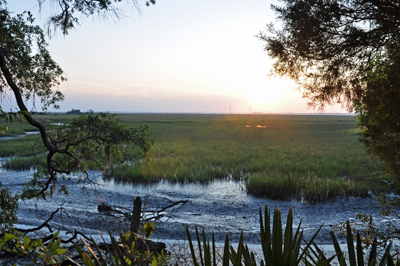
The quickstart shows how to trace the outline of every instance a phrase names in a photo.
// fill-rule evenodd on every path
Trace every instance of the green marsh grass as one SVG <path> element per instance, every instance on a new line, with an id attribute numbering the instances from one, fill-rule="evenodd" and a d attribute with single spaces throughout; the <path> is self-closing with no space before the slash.
<path id="1" fill-rule="evenodd" d="M 207 182 L 217 178 L 229 178 L 246 180 L 246 187 L 249 192 L 256 195 L 284 199 L 296 197 L 311 201 L 319 201 L 342 196 L 367 196 L 372 192 L 387 191 L 391 188 L 371 178 L 371 171 L 360 164 L 361 158 L 373 165 L 373 160 L 367 156 L 363 147 L 358 141 L 358 130 L 355 126 L 355 116 L 314 116 L 272 115 L 226 115 L 142 114 L 140 115 L 120 115 L 127 125 L 137 126 L 139 123 L 148 124 L 154 132 L 156 137 L 153 160 L 149 162 L 132 159 L 135 163 L 131 167 L 134 174 L 130 175 L 127 166 L 115 166 L 106 173 L 106 177 L 121 181 L 155 181 L 165 179 L 175 182 Z"/>
<path id="2" fill-rule="evenodd" d="M 37 134 L 29 135 L 22 137 L 10 139 L 2 140 L 0 138 L 0 157 L 20 156 L 21 157 L 29 156 L 33 156 L 46 151 L 43 145 L 40 141 L 38 133 Z"/>
<path id="3" fill-rule="evenodd" d="M 254 195 L 283 199 L 296 198 L 311 201 L 318 201 L 343 196 L 366 196 L 371 193 L 391 190 L 388 186 L 371 177 L 375 173 L 359 164 L 362 159 L 372 165 L 375 161 L 367 156 L 363 147 L 358 141 L 355 116 L 295 115 L 228 115 L 184 114 L 121 114 L 117 116 L 128 126 L 149 125 L 155 136 L 156 141 L 151 162 L 138 158 L 137 150 L 128 148 L 124 156 L 124 160 L 131 163 L 116 164 L 105 172 L 103 176 L 123 182 L 155 182 L 164 179 L 174 182 L 198 182 L 205 183 L 217 178 L 230 178 L 245 181 L 246 189 Z M 56 116 L 46 115 L 39 118 L 49 123 L 60 122 L 67 123 L 73 115 L 62 115 Z M 3 151 L 3 142 L 0 142 L 0 151 Z M 32 156 L 25 153 L 21 152 L 21 156 Z"/>
<path id="4" fill-rule="evenodd" d="M 29 170 L 33 167 L 41 166 L 46 167 L 47 165 L 46 157 L 43 153 L 43 155 L 38 155 L 30 157 L 22 157 L 18 156 L 12 157 L 8 160 L 4 162 L 2 166 L 6 169 L 19 170 Z"/>
<path id="5" fill-rule="evenodd" d="M 25 131 L 21 128 L 11 128 L 13 127 L 9 128 L 9 129 L 4 131 L 0 131 L 0 138 L 3 137 L 10 136 L 14 136 L 21 135 L 25 134 Z"/>

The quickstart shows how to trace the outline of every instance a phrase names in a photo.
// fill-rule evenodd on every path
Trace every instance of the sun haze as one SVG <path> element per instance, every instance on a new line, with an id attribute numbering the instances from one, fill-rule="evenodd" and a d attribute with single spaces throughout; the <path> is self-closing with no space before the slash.
<path id="1" fill-rule="evenodd" d="M 59 32 L 49 40 L 49 49 L 53 57 L 67 74 L 68 82 L 61 85 L 61 91 L 66 95 L 66 100 L 60 104 L 62 112 L 73 108 L 83 110 L 127 112 L 196 112 L 219 113 L 280 112 L 294 112 L 298 113 L 315 112 L 315 110 L 307 110 L 306 100 L 302 99 L 300 92 L 294 90 L 296 86 L 291 80 L 267 77 L 271 63 L 263 49 L 263 45 L 255 36 L 261 30 L 265 30 L 266 24 L 275 20 L 269 5 L 279 2 L 258 0 L 250 1 L 237 0 L 209 1 L 193 0 L 189 1 L 177 0 L 157 1 L 156 5 L 149 7 L 141 6 L 141 15 L 130 5 L 121 6 L 125 15 L 119 19 L 97 19 L 79 18 L 81 25 L 64 37 Z M 35 15 L 39 12 L 36 1 L 9 1 L 8 8 L 16 12 L 31 9 Z M 50 5 L 43 5 L 41 19 L 35 22 L 41 26 L 45 25 L 45 19 L 52 11 Z M 326 109 L 327 112 L 346 112 L 338 106 Z"/>

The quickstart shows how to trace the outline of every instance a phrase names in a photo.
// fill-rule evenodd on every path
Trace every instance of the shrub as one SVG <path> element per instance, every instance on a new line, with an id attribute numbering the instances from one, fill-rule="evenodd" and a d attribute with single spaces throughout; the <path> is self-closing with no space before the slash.
<path id="1" fill-rule="evenodd" d="M 14 225 L 17 221 L 18 220 L 17 216 L 18 206 L 18 197 L 17 195 L 13 195 L 9 189 L 1 187 L 1 182 L 0 185 L 0 234 L 3 235 L 6 233 L 9 233 L 14 231 Z"/>

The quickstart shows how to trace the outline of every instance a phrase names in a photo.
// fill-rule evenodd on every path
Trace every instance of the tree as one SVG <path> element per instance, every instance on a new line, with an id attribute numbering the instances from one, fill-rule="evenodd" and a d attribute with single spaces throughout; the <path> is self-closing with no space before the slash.
<path id="1" fill-rule="evenodd" d="M 259 38 L 266 42 L 265 49 L 271 57 L 275 59 L 272 72 L 274 74 L 286 76 L 296 81 L 303 92 L 304 97 L 309 99 L 309 107 L 316 107 L 323 109 L 327 104 L 340 103 L 352 110 L 353 101 L 361 96 L 365 88 L 361 85 L 365 68 L 369 64 L 386 53 L 386 45 L 400 38 L 400 5 L 399 1 L 353 0 L 282 0 L 283 6 L 272 6 L 283 27 L 277 30 L 271 23 L 268 27 L 268 31 L 259 33 Z"/>
<path id="2" fill-rule="evenodd" d="M 282 24 L 282 29 L 276 29 L 272 24 L 268 26 L 268 32 L 259 33 L 259 38 L 266 42 L 265 49 L 275 60 L 271 74 L 287 76 L 297 82 L 310 107 L 322 109 L 328 104 L 339 103 L 358 114 L 357 119 L 361 130 L 360 139 L 369 153 L 379 158 L 383 164 L 383 170 L 394 176 L 396 181 L 400 183 L 400 54 L 400 1 L 352 0 L 282 0 L 284 6 L 272 6 Z M 399 198 L 387 201 L 384 195 L 377 203 L 386 210 L 384 215 L 390 215 L 393 208 L 399 208 Z M 382 237 L 384 242 L 391 238 L 397 238 L 398 229 L 394 228 L 390 235 Z M 366 231 L 367 235 L 376 231 L 369 230 L 374 227 L 373 223 Z"/>
<path id="3" fill-rule="evenodd" d="M 363 78 L 365 85 L 364 90 L 360 97 L 355 102 L 355 109 L 358 114 L 358 124 L 362 131 L 360 139 L 369 152 L 379 157 L 384 164 L 386 170 L 400 181 L 400 87 L 399 83 L 400 77 L 400 47 L 398 43 L 388 44 L 386 54 L 380 58 L 368 65 Z"/>
<path id="4" fill-rule="evenodd" d="M 260 33 L 259 38 L 266 42 L 265 49 L 275 61 L 272 70 L 272 74 L 288 76 L 296 81 L 303 92 L 303 96 L 309 100 L 308 106 L 323 109 L 327 104 L 341 103 L 350 110 L 355 110 L 359 115 L 359 124 L 363 131 L 361 139 L 369 152 L 379 157 L 384 163 L 389 171 L 399 179 L 400 164 L 399 158 L 400 147 L 396 140 L 400 129 L 398 124 L 400 113 L 397 96 L 400 90 L 400 86 L 395 81 L 399 76 L 398 58 L 400 34 L 400 3 L 396 1 L 354 0 L 301 0 L 295 1 L 283 0 L 284 6 L 272 6 L 282 24 L 282 29 L 277 29 L 271 24 L 268 32 Z"/>
<path id="5" fill-rule="evenodd" d="M 0 93 L 11 92 L 17 103 L 19 111 L 6 113 L 0 106 L 0 118 L 24 120 L 39 130 L 42 143 L 47 148 L 47 168 L 37 170 L 32 180 L 28 182 L 22 195 L 23 198 L 44 197 L 49 193 L 55 193 L 57 186 L 57 180 L 71 173 L 79 171 L 83 174 L 85 180 L 89 179 L 87 169 L 99 169 L 124 147 L 124 144 L 134 145 L 140 149 L 143 154 L 147 153 L 154 143 L 153 137 L 146 126 L 135 129 L 125 127 L 115 116 L 103 113 L 91 114 L 74 119 L 69 125 L 53 126 L 46 126 L 35 119 L 30 113 L 24 102 L 32 98 L 40 99 L 44 112 L 50 105 L 58 109 L 58 102 L 64 99 L 63 94 L 57 89 L 59 84 L 66 80 L 62 69 L 52 58 L 48 50 L 44 32 L 40 26 L 34 25 L 34 17 L 30 11 L 15 15 L 7 9 L 7 0 L 0 0 Z M 90 16 L 97 14 L 110 14 L 118 17 L 120 11 L 113 5 L 121 0 L 62 0 L 64 1 L 53 1 L 59 5 L 59 12 L 49 18 L 47 26 L 50 34 L 50 26 L 61 30 L 64 35 L 79 22 L 75 14 Z M 9 196 L 4 198 L 3 206 L 8 206 L 0 211 L 0 226 L 7 230 L 15 221 L 14 217 L 4 221 L 3 216 L 17 210 L 15 197 Z M 58 189 L 63 192 L 67 192 L 67 188 L 62 186 Z M 40 8 L 46 0 L 38 0 Z M 154 4 L 155 0 L 149 0 L 146 5 Z M 136 1 L 132 0 L 133 4 L 137 5 Z M 7 130 L 3 126 L 0 130 Z M 9 193 L 6 189 L 1 191 Z"/>
<path id="6" fill-rule="evenodd" d="M 46 176 L 45 184 L 39 193 L 43 195 L 52 183 L 56 184 L 58 174 L 68 174 L 78 168 L 85 173 L 87 168 L 82 160 L 94 159 L 93 154 L 101 157 L 99 146 L 106 146 L 110 152 L 111 146 L 119 145 L 125 142 L 129 142 L 138 146 L 146 153 L 150 148 L 153 142 L 152 137 L 148 134 L 146 126 L 137 130 L 124 128 L 114 117 L 107 114 L 92 115 L 76 119 L 71 125 L 47 130 L 45 126 L 34 119 L 30 114 L 25 104 L 25 100 L 32 98 L 40 98 L 44 111 L 50 106 L 58 108 L 57 102 L 64 100 L 64 96 L 57 88 L 60 83 L 66 80 L 63 71 L 53 59 L 48 51 L 44 33 L 40 26 L 34 25 L 34 19 L 31 11 L 26 11 L 13 17 L 7 8 L 5 0 L 0 0 L 0 93 L 11 90 L 17 102 L 20 114 L 30 124 L 40 130 L 41 140 L 48 151 L 46 173 L 42 173 L 42 178 Z M 76 12 L 88 16 L 104 13 L 119 16 L 119 11 L 112 3 L 122 2 L 118 0 L 112 1 L 95 0 L 97 1 L 66 0 L 57 2 L 59 6 L 59 12 L 51 16 L 48 21 L 48 27 L 53 26 L 65 34 L 78 23 Z M 82 146 L 89 150 L 96 146 L 97 151 L 90 155 L 83 152 Z M 146 5 L 155 4 L 154 0 L 146 1 Z M 2 117 L 7 117 L 6 113 L 0 109 Z M 40 8 L 45 1 L 38 1 Z M 138 8 L 136 1 L 131 2 Z"/>

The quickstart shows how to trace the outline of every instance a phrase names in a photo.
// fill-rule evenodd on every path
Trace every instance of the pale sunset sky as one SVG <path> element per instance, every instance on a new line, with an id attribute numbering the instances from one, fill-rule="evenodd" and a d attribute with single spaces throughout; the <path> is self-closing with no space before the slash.
<path id="1" fill-rule="evenodd" d="M 292 81 L 278 78 L 271 78 L 267 75 L 272 62 L 263 48 L 263 43 L 254 36 L 266 29 L 266 24 L 271 22 L 278 23 L 269 5 L 280 3 L 273 0 L 157 0 L 156 5 L 147 7 L 141 2 L 141 14 L 130 4 L 116 5 L 122 8 L 125 16 L 120 20 L 79 17 L 81 25 L 64 37 L 60 32 L 48 39 L 50 52 L 55 60 L 64 70 L 68 79 L 60 88 L 66 98 L 60 105 L 63 112 L 72 109 L 120 112 L 193 112 L 216 113 L 224 112 L 241 113 L 257 112 L 298 113 L 317 112 L 307 108 L 305 100 Z M 43 26 L 48 15 L 56 10 L 56 1 L 46 0 L 40 14 L 36 0 L 8 0 L 8 9 L 17 13 L 27 9 L 32 11 L 37 18 L 36 24 Z M 5 111 L 16 107 L 10 95 L 3 95 L 0 103 Z M 338 105 L 326 108 L 327 113 L 347 113 Z"/>

